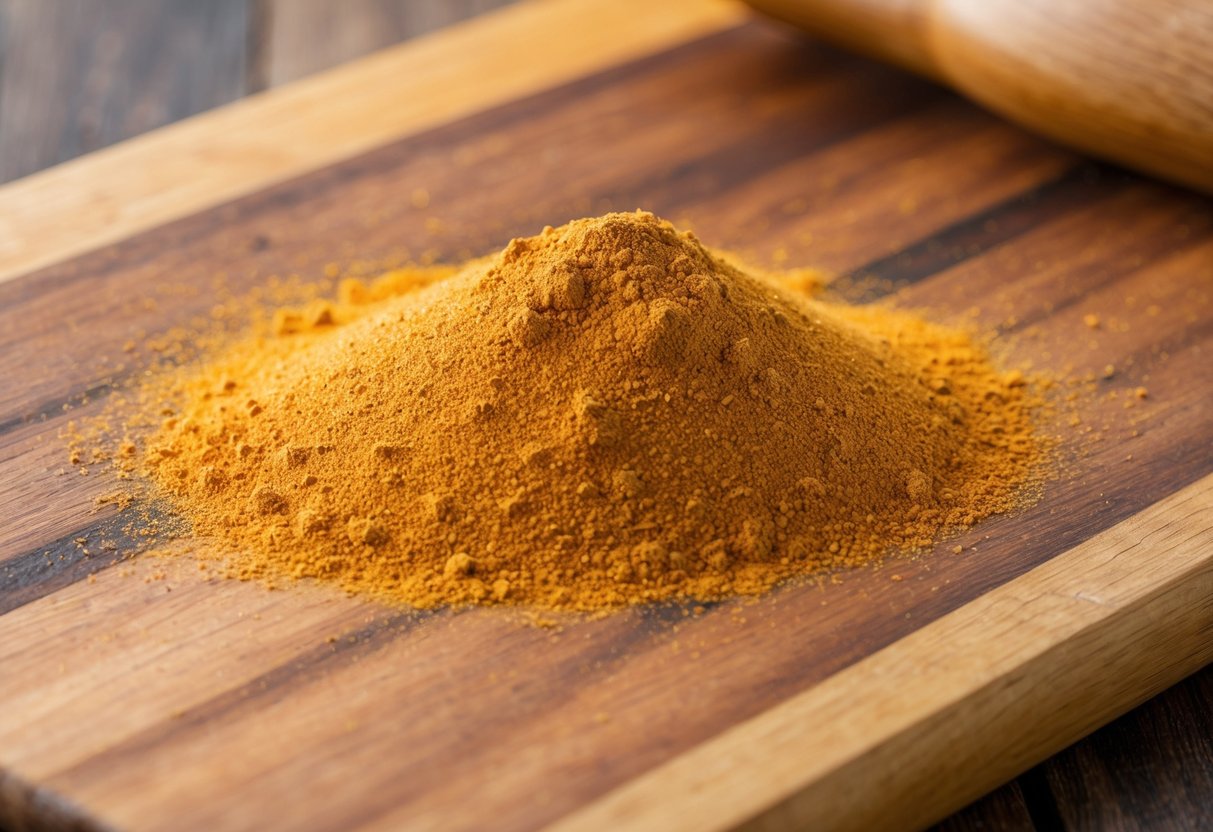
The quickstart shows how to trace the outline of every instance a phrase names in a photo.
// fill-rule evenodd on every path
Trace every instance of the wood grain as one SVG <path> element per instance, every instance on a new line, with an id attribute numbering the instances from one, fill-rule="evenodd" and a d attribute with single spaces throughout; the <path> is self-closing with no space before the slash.
<path id="1" fill-rule="evenodd" d="M 1068 558 L 1105 565 L 1107 547 L 1141 530 L 1155 504 L 1213 473 L 1207 415 L 1213 392 L 1210 361 L 1213 218 L 1207 200 L 1083 163 L 905 75 L 743 25 L 394 140 L 367 153 L 188 216 L 0 285 L 0 373 L 21 383 L 0 389 L 0 509 L 19 520 L 0 529 L 0 668 L 0 761 L 10 813 L 65 797 L 82 813 L 122 828 L 400 828 L 532 828 L 564 817 L 754 718 L 826 687 L 974 604 L 990 604 Z M 128 544 L 104 515 L 87 515 L 100 478 L 52 476 L 64 453 L 54 436 L 67 419 L 97 411 L 113 380 L 138 369 L 120 347 L 208 311 L 216 272 L 238 289 L 291 273 L 319 278 L 328 262 L 480 253 L 549 221 L 639 204 L 695 226 L 706 239 L 768 261 L 787 259 L 878 276 L 900 288 L 895 301 L 1016 335 L 1007 358 L 1080 375 L 1116 365 L 1073 429 L 1062 423 L 1066 471 L 1034 509 L 986 524 L 961 540 L 964 556 L 939 555 L 846 575 L 837 586 L 792 586 L 760 602 L 719 605 L 696 617 L 671 604 L 544 632 L 486 610 L 415 615 L 304 586 L 284 592 L 211 580 L 187 558 L 109 564 Z M 960 805 L 1001 770 L 1004 778 L 1046 753 L 1027 731 L 1002 762 L 981 758 L 925 806 Z M 1063 623 L 1135 619 L 1137 638 L 1156 636 L 1159 622 L 1112 593 L 1118 608 L 1041 595 L 1048 614 Z M 1122 697 L 1066 719 L 1051 741 L 1088 728 L 1163 684 L 1191 657 L 1158 651 L 1175 662 Z M 1204 613 L 1195 605 L 1175 611 L 1171 647 L 1178 650 Z M 1099 669 L 1068 662 L 1067 684 L 1103 682 Z M 1058 634 L 1030 620 L 1024 650 L 1041 649 Z M 1111 560 L 1135 581 L 1151 562 L 1131 553 Z M 197 292 L 157 291 L 156 277 L 167 273 Z M 432 195 L 425 210 L 397 197 L 420 186 Z M 1045 690 L 1027 686 L 1019 707 L 1045 702 Z M 1149 385 L 1149 399 L 1123 407 L 1137 385 Z M 1188 550 L 1163 544 L 1164 565 Z M 113 557 L 98 554 L 102 538 L 119 546 Z M 982 757 L 960 737 L 950 750 Z M 1105 325 L 1088 330 L 1083 315 L 1098 314 Z M 80 554 L 82 529 L 95 554 Z M 399 96 L 398 80 L 376 94 Z"/>
<path id="2" fill-rule="evenodd" d="M 743 13 L 723 0 L 678 0 L 646 7 L 643 27 L 633 27 L 626 6 L 606 0 L 525 4 L 498 22 L 484 17 L 438 32 L 405 49 L 385 51 L 341 67 L 304 88 L 286 89 L 275 96 L 242 100 L 204 120 L 187 120 L 94 154 L 86 164 L 73 161 L 22 179 L 4 190 L 6 210 L 0 217 L 0 282 L 356 154 L 389 140 L 550 86 L 555 78 L 568 78 L 735 23 Z M 412 79 L 413 96 L 402 94 L 402 79 Z M 582 34 L 574 40 L 561 36 L 574 28 Z M 448 58 L 476 54 L 476 62 Z M 545 55 L 542 63 L 529 60 L 536 52 Z M 67 213 L 74 218 L 70 226 L 61 221 Z"/>

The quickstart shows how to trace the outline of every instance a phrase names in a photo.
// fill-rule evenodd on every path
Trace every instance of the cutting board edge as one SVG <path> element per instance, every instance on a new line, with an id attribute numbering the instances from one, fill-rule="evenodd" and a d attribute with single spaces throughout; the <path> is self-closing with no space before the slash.
<path id="1" fill-rule="evenodd" d="M 1213 524 L 1213 475 L 1209 475 L 1012 581 L 997 588 L 807 690 L 629 782 L 548 827 L 549 832 L 627 828 L 700 829 L 852 829 L 924 827 L 943 818 L 1213 661 Z M 1121 557 L 1126 551 L 1166 536 L 1180 538 L 1152 548 L 1169 556 L 1162 566 Z M 939 671 L 951 688 L 946 696 L 912 696 L 923 672 Z M 1008 636 L 995 644 L 974 637 L 976 621 Z M 960 733 L 970 738 L 962 760 L 948 740 Z M 1072 719 L 1079 701 L 1088 714 L 1080 721 Z M 1008 753 L 1007 735 L 1021 731 Z M 909 754 L 917 763 L 900 767 Z"/>

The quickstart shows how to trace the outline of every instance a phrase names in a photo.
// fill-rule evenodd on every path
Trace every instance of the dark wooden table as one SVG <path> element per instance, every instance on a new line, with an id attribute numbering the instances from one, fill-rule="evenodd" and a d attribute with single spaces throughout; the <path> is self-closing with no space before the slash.
<path id="1" fill-rule="evenodd" d="M 503 0 L 206 0 L 0 0 L 0 182 L 11 180 L 131 136 L 504 4 Z M 1192 677 L 946 820 L 941 830 L 1208 829 L 1213 825 L 1213 676 L 1212 668 Z"/>

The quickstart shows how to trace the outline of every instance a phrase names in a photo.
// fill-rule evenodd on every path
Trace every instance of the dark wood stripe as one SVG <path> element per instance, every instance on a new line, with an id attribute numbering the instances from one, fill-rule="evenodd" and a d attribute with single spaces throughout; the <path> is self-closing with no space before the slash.
<path id="1" fill-rule="evenodd" d="M 388 615 L 326 643 L 315 646 L 299 656 L 183 712 L 179 717 L 150 727 L 59 773 L 55 779 L 69 779 L 121 764 L 124 760 L 141 757 L 172 739 L 207 730 L 213 725 L 257 711 L 280 696 L 282 691 L 337 672 L 376 653 L 402 637 L 441 617 L 449 621 L 469 611 L 463 608 L 420 611 L 414 610 Z M 594 677 L 608 674 L 672 624 L 686 617 L 685 605 L 664 602 L 640 610 L 640 625 L 623 629 L 620 637 L 601 644 L 588 642 L 583 650 L 572 653 L 563 661 L 583 667 L 594 667 L 594 673 L 577 673 L 578 684 L 592 684 Z M 503 721 L 491 712 L 477 715 L 482 724 L 467 723 L 463 728 L 487 747 L 489 734 L 528 730 L 527 721 Z M 399 793 L 390 796 L 391 803 L 369 808 L 361 821 L 365 822 L 397 805 Z M 536 715 L 551 707 L 548 695 L 530 702 L 530 708 Z M 416 755 L 417 765 L 432 767 L 437 763 L 431 755 Z M 566 692 L 544 691 L 561 700 Z M 529 638 L 539 631 L 525 632 Z"/>
<path id="2" fill-rule="evenodd" d="M 651 649 L 670 624 L 685 617 L 683 605 L 663 603 L 642 610 L 641 623 L 623 631 L 618 638 L 601 645 L 592 643 L 571 654 L 561 662 L 567 667 L 580 669 L 575 673 L 560 673 L 560 677 L 572 680 L 568 689 L 558 690 L 537 687 L 533 696 L 514 712 L 512 719 L 501 719 L 498 713 L 482 709 L 467 720 L 466 730 L 478 739 L 478 749 L 488 751 L 494 744 L 532 731 L 534 723 L 551 710 L 565 704 L 574 689 L 593 689 L 597 682 L 609 677 L 638 655 Z M 429 786 L 420 778 L 414 778 L 397 795 L 379 794 L 376 800 L 362 802 L 359 813 L 352 813 L 344 822 L 355 828 L 368 825 L 398 809 L 400 805 L 412 795 L 423 794 Z M 469 750 L 446 748 L 443 755 L 415 763 L 417 768 L 428 768 L 436 763 L 454 771 Z"/>
<path id="3" fill-rule="evenodd" d="M 383 616 L 353 631 L 343 633 L 331 642 L 320 643 L 285 663 L 272 668 L 245 683 L 192 707 L 170 722 L 159 724 L 105 751 L 112 764 L 122 757 L 150 749 L 172 736 L 189 732 L 221 716 L 229 716 L 247 709 L 255 709 L 265 701 L 275 699 L 282 690 L 310 676 L 322 665 L 327 673 L 371 655 L 400 636 L 424 624 L 437 614 L 433 611 L 407 611 Z M 77 767 L 88 766 L 101 759 L 97 755 Z"/>
<path id="4" fill-rule="evenodd" d="M 109 380 L 92 386 L 81 392 L 35 405 L 32 409 L 21 415 L 12 416 L 0 421 L 0 438 L 9 432 L 37 423 L 44 422 L 63 415 L 71 408 L 83 401 L 94 401 L 107 398 L 114 388 L 134 375 L 138 371 L 133 370 L 113 376 Z"/>
<path id="5" fill-rule="evenodd" d="M 876 286 L 865 290 L 864 297 L 872 299 L 907 285 L 924 280 L 946 269 L 980 256 L 991 249 L 1045 225 L 1077 209 L 1085 209 L 1125 189 L 1140 179 L 1108 166 L 1087 162 L 1071 168 L 1057 177 L 1014 196 L 982 212 L 962 219 L 933 233 L 894 253 L 870 262 L 854 271 L 855 277 L 876 279 Z"/>
<path id="6" fill-rule="evenodd" d="M 651 203 L 666 206 L 662 209 L 672 215 L 705 199 L 735 190 L 752 181 L 774 173 L 789 164 L 886 127 L 891 123 L 920 112 L 943 97 L 939 90 L 906 77 L 889 90 L 889 99 L 851 100 L 855 86 L 854 75 L 837 74 L 842 67 L 835 67 L 823 75 L 820 85 L 824 94 L 821 106 L 834 110 L 839 115 L 807 136 L 803 131 L 804 114 L 794 110 L 782 112 L 762 125 L 765 135 L 761 152 L 754 152 L 753 136 L 748 135 L 733 143 L 684 160 L 654 176 L 651 171 L 641 171 L 629 182 L 612 193 L 609 197 L 621 211 Z M 854 63 L 853 57 L 840 56 L 840 64 Z"/>
<path id="7" fill-rule="evenodd" d="M 411 610 L 385 615 L 351 632 L 342 633 L 335 641 L 318 645 L 238 686 L 192 707 L 171 721 L 154 726 L 63 772 L 68 777 L 93 767 L 117 764 L 124 758 L 141 755 L 174 737 L 205 728 L 220 719 L 231 719 L 242 713 L 255 711 L 293 685 L 328 674 L 365 659 L 402 637 L 441 617 L 450 620 L 466 613 L 467 609 Z M 608 641 L 602 648 L 589 643 L 586 651 L 575 655 L 571 660 L 609 673 L 612 666 L 627 659 L 632 648 L 648 641 L 671 625 L 686 618 L 689 604 L 666 602 L 645 607 L 637 611 L 642 625 L 627 629 L 625 639 Z M 722 606 L 718 601 L 693 604 L 707 613 Z"/>
<path id="8" fill-rule="evenodd" d="M 147 545 L 147 540 L 131 536 L 127 529 L 134 521 L 134 516 L 124 512 L 97 519 L 51 542 L 24 554 L 0 562 L 0 615 L 39 599 L 135 555 Z M 138 510 L 161 523 L 167 524 L 170 520 L 164 513 L 152 508 L 142 508 Z M 87 539 L 83 545 L 76 542 L 81 539 Z M 104 543 L 113 548 L 103 548 Z"/>
<path id="9" fill-rule="evenodd" d="M 1054 303 L 1050 309 L 1025 313 L 1013 325 L 1002 328 L 1000 332 L 1007 334 L 1021 333 L 1033 326 L 1086 302 L 1089 294 L 1124 279 L 1140 269 L 1141 265 L 1126 259 L 1106 259 L 1098 262 L 1098 278 L 1084 282 L 1081 292 L 1077 292 Z M 1142 245 L 1142 253 L 1159 258 L 1171 257 L 1209 243 L 1213 238 L 1209 231 L 1213 226 L 1213 215 L 1200 211 L 1190 217 L 1189 229 L 1196 228 L 1196 233 L 1177 241 L 1155 238 Z M 1173 350 L 1204 339 L 1210 320 L 1169 334 L 1162 342 L 1151 345 L 1151 350 L 1163 347 Z"/>

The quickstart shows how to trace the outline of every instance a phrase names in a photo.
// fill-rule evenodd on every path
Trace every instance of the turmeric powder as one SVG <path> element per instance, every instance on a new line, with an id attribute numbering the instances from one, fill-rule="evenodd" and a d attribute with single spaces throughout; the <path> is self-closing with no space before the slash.
<path id="1" fill-rule="evenodd" d="M 999 372 L 970 336 L 884 307 L 854 307 L 805 298 L 767 278 L 749 275 L 650 213 L 584 219 L 510 244 L 499 254 L 448 273 L 398 274 L 379 284 L 345 283 L 338 299 L 276 314 L 273 333 L 237 345 L 175 383 L 172 414 L 148 440 L 142 470 L 197 533 L 226 545 L 240 577 L 312 577 L 416 606 L 501 602 L 554 609 L 597 610 L 668 598 L 712 599 L 761 591 L 792 577 L 857 565 L 929 544 L 943 532 L 1014 507 L 1042 454 L 1031 424 L 1032 399 L 1021 374 Z"/>

